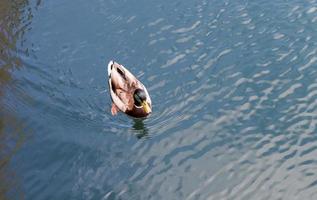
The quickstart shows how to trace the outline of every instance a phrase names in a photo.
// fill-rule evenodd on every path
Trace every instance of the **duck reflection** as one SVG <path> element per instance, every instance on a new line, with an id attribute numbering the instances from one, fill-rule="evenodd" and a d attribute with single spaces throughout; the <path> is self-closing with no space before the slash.
<path id="1" fill-rule="evenodd" d="M 144 119 L 133 119 L 134 122 L 133 127 L 133 128 L 135 132 L 136 137 L 139 139 L 144 138 L 142 137 L 148 136 L 148 130 L 145 125 L 144 123 Z"/>

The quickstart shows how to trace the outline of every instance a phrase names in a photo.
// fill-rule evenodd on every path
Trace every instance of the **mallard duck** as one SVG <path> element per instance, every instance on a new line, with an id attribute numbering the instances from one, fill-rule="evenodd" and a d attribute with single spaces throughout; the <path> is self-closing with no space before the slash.
<path id="1" fill-rule="evenodd" d="M 116 115 L 118 111 L 121 111 L 132 117 L 140 118 L 148 116 L 152 111 L 152 106 L 151 99 L 144 85 L 130 72 L 123 66 L 111 60 L 108 65 L 109 88 L 112 101 L 112 105 L 111 110 L 112 115 Z"/>

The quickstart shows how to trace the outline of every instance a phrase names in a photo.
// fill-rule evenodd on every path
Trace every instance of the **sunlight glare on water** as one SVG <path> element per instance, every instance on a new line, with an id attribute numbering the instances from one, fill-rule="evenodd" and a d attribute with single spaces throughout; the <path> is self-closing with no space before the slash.
<path id="1" fill-rule="evenodd" d="M 317 115 L 317 56 L 317 2 L 245 0 L 206 1 L 117 1 L 99 0 L 87 1 L 3 0 L 0 5 L 0 199 L 189 199 L 317 199 L 316 129 Z M 121 113 L 113 118 L 110 111 L 111 103 L 107 82 L 107 63 L 113 59 L 125 66 L 146 85 L 153 101 L 153 113 L 148 119 L 132 119 Z"/>

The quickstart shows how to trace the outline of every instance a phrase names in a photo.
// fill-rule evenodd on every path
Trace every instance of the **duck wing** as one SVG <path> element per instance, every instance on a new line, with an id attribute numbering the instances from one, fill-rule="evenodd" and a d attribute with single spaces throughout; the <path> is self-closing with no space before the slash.
<path id="1" fill-rule="evenodd" d="M 133 93 L 138 82 L 136 78 L 125 68 L 121 65 L 112 61 L 110 61 L 108 65 L 109 86 L 111 97 L 113 102 L 121 111 L 126 112 L 124 111 L 133 109 L 134 103 L 133 97 Z"/>

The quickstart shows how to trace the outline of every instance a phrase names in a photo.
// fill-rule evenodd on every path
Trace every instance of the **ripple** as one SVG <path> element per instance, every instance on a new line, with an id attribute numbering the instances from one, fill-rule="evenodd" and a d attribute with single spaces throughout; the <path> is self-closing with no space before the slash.
<path id="1" fill-rule="evenodd" d="M 317 7 L 312 7 L 308 9 L 306 13 L 309 14 L 313 13 L 317 11 Z"/>
<path id="2" fill-rule="evenodd" d="M 285 35 L 281 33 L 275 33 L 273 37 L 275 40 L 279 40 L 285 37 Z"/>
<path id="3" fill-rule="evenodd" d="M 295 90 L 303 86 L 301 85 L 303 84 L 298 83 L 293 85 L 292 86 L 278 96 L 278 99 L 282 99 L 294 93 Z"/>
<path id="4" fill-rule="evenodd" d="M 29 49 L 27 54 L 23 49 L 13 53 L 19 60 L 21 68 L 12 68 L 10 78 L 16 91 L 7 92 L 5 105 L 35 130 L 34 135 L 15 156 L 10 166 L 19 166 L 14 168 L 22 179 L 22 184 L 27 198 L 34 199 L 56 198 L 115 199 L 266 199 L 293 198 L 314 199 L 316 188 L 316 129 L 317 89 L 315 64 L 316 42 L 314 34 L 315 9 L 313 3 L 288 2 L 255 2 L 203 1 L 198 2 L 164 1 L 156 3 L 143 1 L 130 3 L 122 1 L 111 2 L 97 1 L 79 4 L 73 2 L 63 3 L 59 2 L 42 4 L 34 18 L 32 28 L 24 33 L 23 45 Z M 110 59 L 116 59 L 134 72 L 147 87 L 153 102 L 153 112 L 149 118 L 141 120 L 131 119 L 121 113 L 113 118 L 109 112 L 111 101 L 108 95 L 105 64 Z M 75 18 L 82 23 L 73 23 Z"/>
<path id="5" fill-rule="evenodd" d="M 165 68 L 175 64 L 185 57 L 185 54 L 180 54 L 171 59 L 167 61 L 168 62 L 161 67 L 164 68 Z"/>
<path id="6" fill-rule="evenodd" d="M 162 18 L 160 18 L 156 20 L 155 21 L 148 24 L 150 26 L 154 26 L 158 24 L 163 21 L 165 20 Z"/>
<path id="7" fill-rule="evenodd" d="M 201 22 L 200 21 L 196 21 L 192 26 L 184 28 L 180 28 L 176 30 L 173 31 L 173 33 L 185 33 L 193 30 L 199 26 Z"/>
<path id="8" fill-rule="evenodd" d="M 302 71 L 306 69 L 312 65 L 317 61 L 317 57 L 313 56 L 308 62 L 308 63 L 300 67 L 299 70 Z"/>

